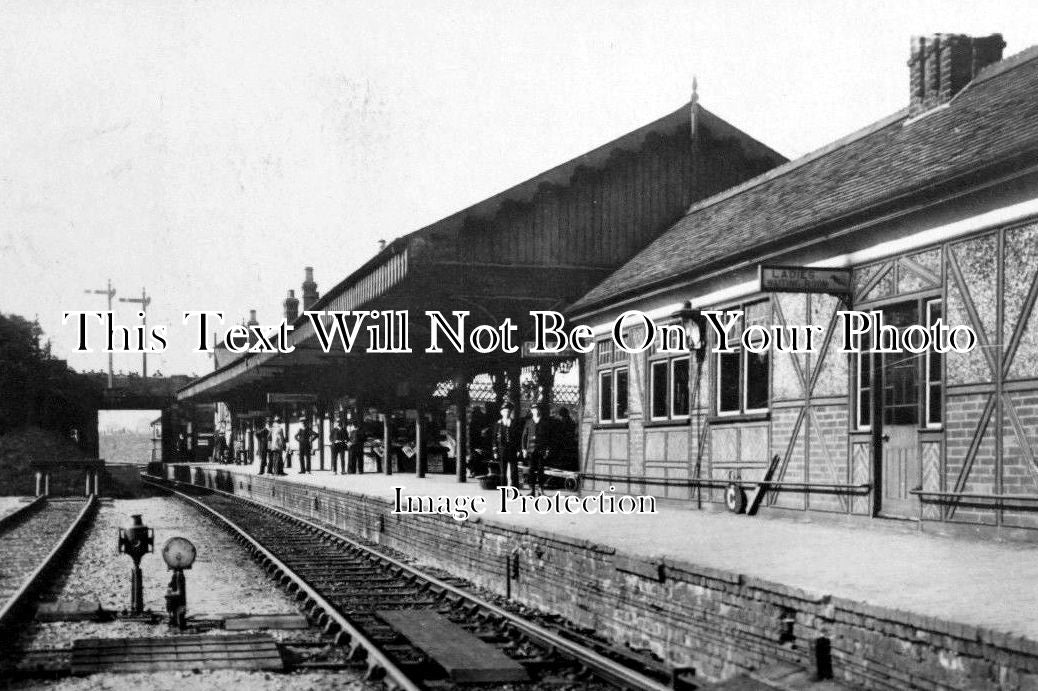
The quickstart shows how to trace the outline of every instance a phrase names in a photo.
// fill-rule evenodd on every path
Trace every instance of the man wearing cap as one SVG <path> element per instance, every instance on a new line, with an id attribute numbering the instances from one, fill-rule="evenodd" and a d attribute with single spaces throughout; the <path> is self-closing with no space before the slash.
<path id="1" fill-rule="evenodd" d="M 547 414 L 547 405 L 539 404 L 533 407 L 531 411 L 531 418 L 527 421 L 523 431 L 521 445 L 523 454 L 529 465 L 529 482 L 532 496 L 538 495 L 538 488 L 543 495 L 543 471 L 545 463 L 549 460 L 553 452 L 552 425 Z"/>
<path id="2" fill-rule="evenodd" d="M 509 401 L 505 401 L 500 410 L 500 419 L 495 423 L 493 438 L 493 455 L 499 466 L 504 484 L 515 487 L 519 487 L 518 462 L 522 432 L 515 416 L 514 405 Z"/>
<path id="3" fill-rule="evenodd" d="M 254 434 L 256 441 L 257 453 L 260 460 L 259 476 L 265 474 L 268 466 L 268 451 L 271 435 L 271 430 L 270 428 L 271 422 L 268 417 L 258 428 Z"/>
<path id="4" fill-rule="evenodd" d="M 346 428 L 348 439 L 348 474 L 364 474 L 364 444 L 367 438 L 366 430 L 364 426 L 364 421 L 360 414 L 348 413 Z"/>
<path id="5" fill-rule="evenodd" d="M 298 444 L 299 456 L 299 474 L 311 473 L 312 441 L 316 435 L 311 428 L 309 420 L 305 417 L 300 417 L 300 429 L 295 433 L 294 438 Z"/>
<path id="6" fill-rule="evenodd" d="M 341 413 L 336 415 L 334 426 L 331 431 L 332 453 L 332 466 L 333 474 L 341 473 L 346 475 L 347 469 L 347 458 L 348 436 Z"/>

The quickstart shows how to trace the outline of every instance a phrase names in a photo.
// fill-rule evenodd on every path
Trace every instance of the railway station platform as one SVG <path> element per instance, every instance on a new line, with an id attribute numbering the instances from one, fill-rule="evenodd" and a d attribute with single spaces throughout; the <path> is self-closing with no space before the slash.
<path id="1" fill-rule="evenodd" d="M 472 481 L 459 485 L 452 476 L 334 475 L 327 471 L 281 477 L 257 476 L 254 466 L 195 464 L 166 467 L 169 478 L 224 490 L 324 522 L 392 548 L 517 601 L 558 614 L 617 643 L 652 651 L 673 665 L 691 665 L 712 678 L 776 664 L 814 665 L 827 649 L 837 680 L 872 688 L 1038 688 L 1038 547 L 1029 544 L 984 542 L 924 534 L 906 527 L 877 522 L 875 527 L 815 523 L 701 511 L 661 502 L 653 514 L 499 513 L 501 495 Z M 486 512 L 463 521 L 441 515 L 393 514 L 396 492 L 403 496 L 486 497 Z"/>

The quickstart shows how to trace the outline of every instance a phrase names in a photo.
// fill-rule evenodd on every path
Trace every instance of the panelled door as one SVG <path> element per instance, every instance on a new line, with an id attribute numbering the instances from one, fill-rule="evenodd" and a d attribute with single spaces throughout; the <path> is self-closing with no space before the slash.
<path id="1" fill-rule="evenodd" d="M 919 454 L 918 433 L 920 425 L 921 371 L 920 356 L 912 353 L 883 353 L 875 362 L 881 369 L 879 380 L 883 389 L 879 403 L 882 423 L 880 483 L 880 514 L 887 517 L 914 518 L 919 516 L 919 500 L 909 492 L 921 486 L 921 466 Z M 900 328 L 920 323 L 918 303 L 913 301 L 883 308 L 884 323 Z"/>

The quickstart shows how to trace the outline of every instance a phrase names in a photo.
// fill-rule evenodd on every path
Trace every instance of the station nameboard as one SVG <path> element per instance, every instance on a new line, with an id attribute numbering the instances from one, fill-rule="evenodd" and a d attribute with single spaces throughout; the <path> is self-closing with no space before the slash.
<path id="1" fill-rule="evenodd" d="M 280 403 L 285 404 L 316 403 L 318 397 L 314 394 L 296 393 L 267 393 L 267 400 L 268 404 Z"/>
<path id="2" fill-rule="evenodd" d="M 851 291 L 851 270 L 847 268 L 834 268 L 793 266 L 759 265 L 759 289 L 763 292 L 825 293 L 841 295 L 849 295 Z"/>

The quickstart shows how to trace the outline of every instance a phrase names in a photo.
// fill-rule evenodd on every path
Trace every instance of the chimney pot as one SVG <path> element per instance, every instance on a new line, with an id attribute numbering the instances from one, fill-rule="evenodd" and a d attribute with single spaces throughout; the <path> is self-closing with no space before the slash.
<path id="1" fill-rule="evenodd" d="M 317 285 L 314 281 L 313 276 L 313 267 L 305 267 L 305 279 L 302 285 L 302 301 L 304 311 L 309 309 L 319 299 L 319 294 L 317 290 Z"/>
<path id="2" fill-rule="evenodd" d="M 283 302 L 284 315 L 286 322 L 290 324 L 294 323 L 299 316 L 299 300 L 295 298 L 293 289 L 289 289 L 287 297 Z"/>

